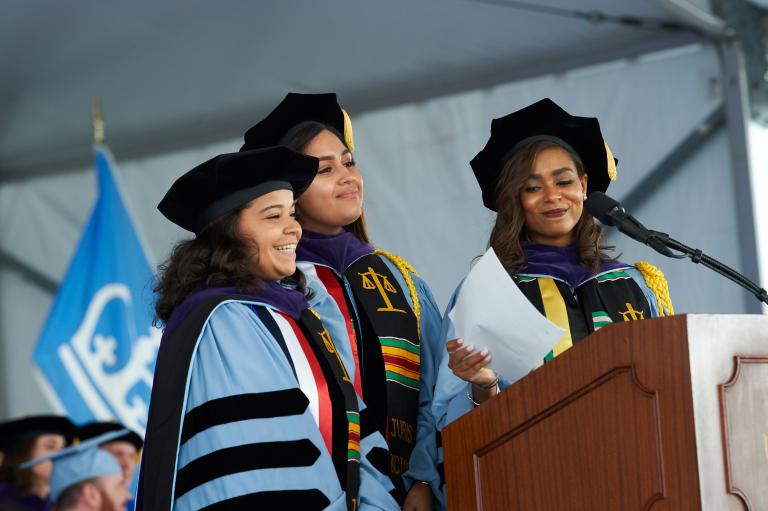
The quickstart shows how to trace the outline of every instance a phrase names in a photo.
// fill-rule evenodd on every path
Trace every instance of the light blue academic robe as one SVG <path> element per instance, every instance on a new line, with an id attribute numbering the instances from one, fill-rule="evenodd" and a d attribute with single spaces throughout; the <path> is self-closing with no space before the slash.
<path id="1" fill-rule="evenodd" d="M 311 385 L 302 376 L 302 367 L 308 364 L 300 355 L 289 359 L 277 339 L 256 313 L 257 308 L 263 307 L 276 319 L 289 346 L 290 328 L 285 328 L 288 322 L 267 305 L 235 301 L 229 301 L 218 305 L 210 315 L 200 335 L 190 369 L 184 408 L 186 413 L 207 402 L 227 396 L 300 388 L 309 398 L 310 404 L 301 414 L 270 418 L 244 420 L 220 425 L 201 431 L 181 445 L 178 451 L 177 470 L 181 470 L 202 457 L 220 450 L 252 443 L 308 440 L 320 454 L 312 465 L 259 469 L 225 475 L 200 484 L 175 500 L 173 509 L 179 511 L 199 509 L 223 500 L 254 492 L 318 489 L 330 501 L 329 510 L 346 510 L 345 496 L 313 413 Z M 373 447 L 385 448 L 384 440 L 377 431 L 361 439 L 361 466 L 358 510 L 397 510 L 396 501 L 388 493 L 392 487 L 388 478 L 370 465 L 365 456 Z"/>

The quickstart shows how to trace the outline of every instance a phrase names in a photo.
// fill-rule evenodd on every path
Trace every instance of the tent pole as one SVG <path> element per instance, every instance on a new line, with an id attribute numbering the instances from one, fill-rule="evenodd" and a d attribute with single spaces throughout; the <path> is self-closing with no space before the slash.
<path id="1" fill-rule="evenodd" d="M 734 202 L 736 210 L 736 228 L 741 247 L 740 271 L 754 281 L 759 282 L 759 267 L 751 183 L 748 135 L 749 109 L 749 100 L 746 88 L 746 75 L 743 55 L 740 44 L 736 39 L 730 38 L 721 41 L 718 46 L 720 59 L 727 133 L 728 135 L 732 166 L 731 170 L 734 189 Z M 762 307 L 749 298 L 745 304 L 746 310 L 750 313 L 762 313 Z"/>

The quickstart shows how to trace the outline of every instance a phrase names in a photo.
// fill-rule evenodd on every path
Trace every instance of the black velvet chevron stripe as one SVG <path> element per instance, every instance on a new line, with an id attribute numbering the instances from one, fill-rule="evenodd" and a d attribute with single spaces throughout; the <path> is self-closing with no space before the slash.
<path id="1" fill-rule="evenodd" d="M 360 438 L 362 439 L 377 431 L 375 419 L 369 406 L 360 412 Z"/>
<path id="2" fill-rule="evenodd" d="M 367 453 L 366 457 L 373 467 L 383 474 L 389 476 L 390 471 L 389 466 L 389 462 L 390 458 L 389 453 L 386 449 L 379 447 L 374 447 Z"/>
<path id="3" fill-rule="evenodd" d="M 241 394 L 229 396 L 209 401 L 198 406 L 188 412 L 185 416 L 181 439 L 182 444 L 197 434 L 211 427 L 238 421 L 253 419 L 281 417 L 301 414 L 305 411 L 309 403 L 308 399 L 300 389 L 295 388 L 269 392 Z"/>
<path id="4" fill-rule="evenodd" d="M 209 481 L 228 475 L 258 469 L 294 467 L 303 467 L 313 465 L 320 455 L 320 451 L 308 438 L 303 440 L 268 442 L 248 444 L 222 449 L 200 457 L 190 463 L 178 471 L 174 495 L 175 500 L 189 491 Z"/>
<path id="5" fill-rule="evenodd" d="M 312 511 L 319 511 L 325 509 L 330 503 L 329 499 L 317 489 L 309 490 L 290 490 L 258 492 L 227 499 L 205 507 L 199 511 L 249 511 L 265 509 L 278 509 Z"/>

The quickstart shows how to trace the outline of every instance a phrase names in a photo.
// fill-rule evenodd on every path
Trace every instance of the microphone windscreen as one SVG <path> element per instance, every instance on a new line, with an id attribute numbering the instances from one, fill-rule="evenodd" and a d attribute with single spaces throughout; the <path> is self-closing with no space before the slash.
<path id="1" fill-rule="evenodd" d="M 584 209 L 602 223 L 608 225 L 615 225 L 608 213 L 615 209 L 621 210 L 622 208 L 620 203 L 600 191 L 595 191 L 589 195 L 584 204 Z"/>

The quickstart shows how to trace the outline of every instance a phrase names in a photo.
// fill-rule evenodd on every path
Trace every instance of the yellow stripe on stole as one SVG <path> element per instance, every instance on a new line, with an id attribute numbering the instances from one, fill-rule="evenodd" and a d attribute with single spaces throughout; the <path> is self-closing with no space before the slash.
<path id="1" fill-rule="evenodd" d="M 553 356 L 555 357 L 568 349 L 573 345 L 566 306 L 562 296 L 554 280 L 550 278 L 544 278 L 540 277 L 537 279 L 540 290 L 546 318 L 566 331 L 553 348 Z"/>
<path id="2" fill-rule="evenodd" d="M 404 367 L 393 364 L 385 363 L 385 369 L 387 370 L 403 376 L 417 380 L 419 380 L 420 376 L 418 372 L 415 372 Z"/>
<path id="3" fill-rule="evenodd" d="M 394 356 L 408 360 L 414 362 L 419 365 L 420 362 L 420 355 L 418 355 L 401 348 L 392 347 L 388 346 L 381 346 L 382 353 L 385 354 Z"/>

